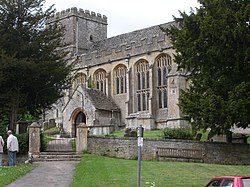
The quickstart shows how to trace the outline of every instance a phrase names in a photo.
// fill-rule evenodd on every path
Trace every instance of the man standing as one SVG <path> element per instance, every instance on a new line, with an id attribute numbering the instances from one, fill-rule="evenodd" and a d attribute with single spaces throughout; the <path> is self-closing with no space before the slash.
<path id="1" fill-rule="evenodd" d="M 16 154 L 18 151 L 18 141 L 16 137 L 11 133 L 13 132 L 9 130 L 7 133 L 8 135 L 7 142 L 8 158 L 8 165 L 11 166 L 15 166 L 16 164 Z"/>
<path id="2" fill-rule="evenodd" d="M 4 143 L 4 141 L 1 135 L 0 137 L 0 168 L 2 165 L 3 151 Z"/>

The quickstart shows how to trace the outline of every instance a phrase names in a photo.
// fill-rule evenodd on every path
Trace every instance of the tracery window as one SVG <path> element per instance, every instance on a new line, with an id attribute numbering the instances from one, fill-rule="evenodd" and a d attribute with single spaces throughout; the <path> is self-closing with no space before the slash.
<path id="1" fill-rule="evenodd" d="M 162 54 L 156 59 L 157 71 L 157 84 L 158 102 L 158 107 L 161 108 L 167 108 L 168 102 L 167 103 L 168 97 L 168 79 L 167 77 L 172 68 L 172 60 L 170 56 L 166 54 Z"/>
<path id="2" fill-rule="evenodd" d="M 137 82 L 136 86 L 137 86 L 136 90 L 137 100 L 137 110 L 140 111 L 145 111 L 149 109 L 149 63 L 145 60 L 140 60 L 136 65 L 135 69 L 136 73 L 136 78 Z"/>
<path id="3" fill-rule="evenodd" d="M 127 89 L 126 91 L 126 81 L 127 75 L 126 77 L 127 68 L 123 65 L 119 65 L 121 66 L 116 67 L 114 71 L 114 75 L 115 89 L 115 94 L 119 94 L 126 93 Z"/>
<path id="4" fill-rule="evenodd" d="M 94 74 L 95 84 L 95 88 L 101 91 L 106 94 L 106 72 L 104 70 L 100 70 L 98 71 Z"/>
<path id="5" fill-rule="evenodd" d="M 85 85 L 86 81 L 86 75 L 82 73 L 80 73 L 76 75 L 74 79 L 73 86 L 74 90 L 78 85 Z"/>

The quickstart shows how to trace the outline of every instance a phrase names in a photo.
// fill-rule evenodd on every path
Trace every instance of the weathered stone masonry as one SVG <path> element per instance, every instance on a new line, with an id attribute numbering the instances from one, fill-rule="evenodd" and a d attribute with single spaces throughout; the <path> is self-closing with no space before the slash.
<path id="1" fill-rule="evenodd" d="M 174 61 L 174 55 L 175 51 L 172 46 L 170 39 L 161 28 L 166 28 L 172 26 L 174 22 L 166 23 L 108 38 L 107 37 L 107 17 L 97 13 L 75 8 L 71 8 L 57 14 L 46 23 L 52 24 L 58 21 L 61 25 L 65 26 L 64 49 L 69 52 L 69 63 L 73 62 L 75 64 L 73 73 L 75 77 L 71 90 L 65 90 L 65 96 L 54 105 L 54 110 L 48 111 L 46 118 L 48 119 L 54 118 L 57 124 L 62 124 L 65 131 L 74 135 L 76 127 L 80 122 L 86 123 L 91 128 L 90 133 L 95 135 L 102 134 L 108 134 L 113 130 L 120 128 L 135 128 L 142 124 L 145 129 L 158 129 L 178 127 L 188 127 L 187 122 L 182 119 L 182 115 L 178 105 L 178 100 L 181 90 L 186 88 L 188 84 L 183 73 L 177 70 L 177 65 Z M 98 103 L 90 102 L 85 92 L 89 92 L 89 89 L 96 89 L 105 95 L 101 98 L 97 98 L 98 101 L 107 97 L 115 103 L 115 107 L 103 110 L 104 107 L 100 108 Z M 85 91 L 82 87 L 86 87 Z"/>
<path id="2" fill-rule="evenodd" d="M 175 148 L 182 149 L 187 149 L 202 150 L 203 154 L 203 159 L 204 163 L 225 164 L 242 164 L 246 165 L 250 164 L 250 159 L 249 155 L 250 151 L 250 146 L 246 144 L 238 144 L 218 143 L 202 142 L 186 140 L 166 140 L 148 139 L 144 139 L 142 151 L 142 158 L 145 160 L 155 160 L 157 147 Z M 88 146 L 87 150 L 91 153 L 100 155 L 104 155 L 118 157 L 122 158 L 133 159 L 137 158 L 137 138 L 123 137 L 125 138 L 106 137 L 88 136 Z"/>

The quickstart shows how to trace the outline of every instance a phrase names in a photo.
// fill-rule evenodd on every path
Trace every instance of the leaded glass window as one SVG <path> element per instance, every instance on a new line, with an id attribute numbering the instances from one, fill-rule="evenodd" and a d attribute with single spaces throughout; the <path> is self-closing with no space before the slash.
<path id="1" fill-rule="evenodd" d="M 78 73 L 75 77 L 74 79 L 73 86 L 74 90 L 78 85 L 85 85 L 86 81 L 86 75 L 82 73 Z"/>
<path id="2" fill-rule="evenodd" d="M 149 97 L 149 63 L 145 60 L 141 60 L 136 64 L 135 71 L 136 69 L 136 74 L 137 83 L 136 87 L 137 103 L 137 110 L 140 111 L 145 111 L 149 109 L 149 101 L 148 103 Z"/>
<path id="3" fill-rule="evenodd" d="M 95 85 L 96 89 L 100 90 L 101 91 L 106 94 L 106 72 L 104 70 L 100 70 L 96 72 L 94 76 L 95 80 Z"/>
<path id="4" fill-rule="evenodd" d="M 117 67 L 116 67 L 114 71 L 115 89 L 115 94 L 119 94 L 126 93 L 127 89 L 126 91 L 126 78 L 127 74 L 126 76 L 127 68 L 125 66 L 121 65 Z"/>
<path id="5" fill-rule="evenodd" d="M 172 61 L 170 56 L 166 54 L 162 54 L 156 59 L 157 71 L 157 84 L 158 102 L 158 108 L 167 108 L 168 102 L 167 104 L 168 96 L 168 75 L 172 68 Z"/>

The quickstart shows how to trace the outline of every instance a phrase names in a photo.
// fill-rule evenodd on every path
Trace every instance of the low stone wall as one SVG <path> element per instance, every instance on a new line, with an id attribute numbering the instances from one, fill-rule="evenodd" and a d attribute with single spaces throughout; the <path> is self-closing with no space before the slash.
<path id="1" fill-rule="evenodd" d="M 232 144 L 226 143 L 208 142 L 204 142 L 185 140 L 168 140 L 148 139 L 144 139 L 143 143 L 142 152 L 142 159 L 147 160 L 157 160 L 157 147 L 173 148 L 184 149 L 202 150 L 203 159 L 204 163 L 227 164 L 250 164 L 250 145 L 244 144 Z M 100 155 L 105 155 L 115 157 L 125 158 L 130 159 L 136 159 L 138 147 L 137 146 L 137 138 L 126 137 L 122 138 L 110 137 L 106 137 L 88 136 L 88 152 Z"/>

